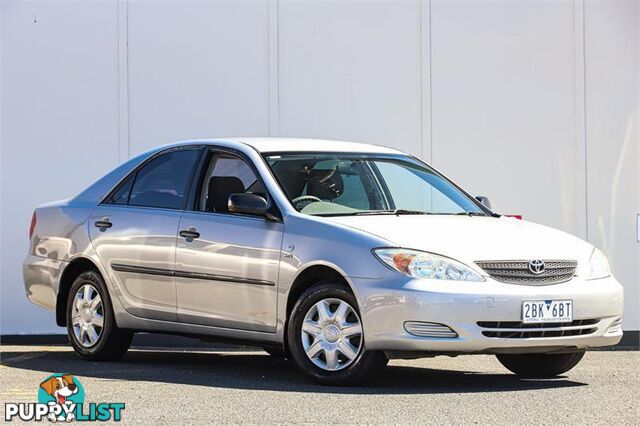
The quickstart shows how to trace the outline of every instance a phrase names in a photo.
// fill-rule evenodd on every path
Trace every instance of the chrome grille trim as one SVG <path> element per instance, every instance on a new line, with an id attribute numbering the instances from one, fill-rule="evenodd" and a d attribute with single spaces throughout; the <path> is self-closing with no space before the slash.
<path id="1" fill-rule="evenodd" d="M 482 334 L 486 337 L 495 338 L 511 338 L 509 339 L 532 338 L 565 337 L 586 335 L 594 333 L 598 330 L 596 326 L 600 321 L 600 319 L 586 319 L 582 320 L 576 320 L 566 323 L 553 323 L 527 324 L 520 322 L 488 322 L 490 321 L 477 322 L 477 325 L 483 328 Z"/>
<path id="2" fill-rule="evenodd" d="M 483 328 L 502 329 L 508 328 L 517 329 L 532 329 L 568 327 L 576 327 L 594 325 L 598 323 L 601 319 L 584 319 L 582 320 L 575 320 L 571 322 L 557 323 L 525 323 L 517 321 L 483 321 L 477 322 L 477 325 Z"/>
<path id="3" fill-rule="evenodd" d="M 534 274 L 529 269 L 529 260 L 509 260 L 507 261 L 476 261 L 475 263 L 487 273 L 491 277 L 497 281 L 512 284 L 540 286 L 557 284 L 568 281 L 574 276 L 577 266 L 577 261 L 573 260 L 543 260 L 545 265 L 545 270 L 540 274 Z"/>

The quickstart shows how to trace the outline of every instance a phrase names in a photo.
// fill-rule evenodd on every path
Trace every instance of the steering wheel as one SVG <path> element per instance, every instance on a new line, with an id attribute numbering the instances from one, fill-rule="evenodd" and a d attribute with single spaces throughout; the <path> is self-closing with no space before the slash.
<path id="1" fill-rule="evenodd" d="M 323 201 L 319 198 L 315 196 L 311 195 L 303 195 L 298 197 L 297 197 L 292 200 L 292 204 L 297 208 L 298 203 L 305 201 L 314 202 L 321 202 Z"/>

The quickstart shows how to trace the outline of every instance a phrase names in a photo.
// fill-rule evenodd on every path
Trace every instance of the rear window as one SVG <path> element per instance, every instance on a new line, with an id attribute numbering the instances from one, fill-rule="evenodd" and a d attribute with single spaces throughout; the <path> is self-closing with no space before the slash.
<path id="1" fill-rule="evenodd" d="M 186 200 L 189 182 L 198 158 L 198 148 L 175 150 L 162 154 L 148 162 L 134 175 L 128 178 L 109 198 L 105 203 L 109 204 L 174 209 L 182 209 Z"/>

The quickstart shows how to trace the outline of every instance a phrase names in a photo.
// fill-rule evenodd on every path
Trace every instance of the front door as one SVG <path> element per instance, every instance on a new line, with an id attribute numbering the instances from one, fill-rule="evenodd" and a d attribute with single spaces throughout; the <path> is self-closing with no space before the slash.
<path id="1" fill-rule="evenodd" d="M 229 194 L 248 192 L 268 196 L 254 169 L 242 158 L 227 153 L 211 152 L 201 177 L 193 210 L 184 213 L 180 220 L 176 254 L 176 283 L 178 320 L 187 323 L 265 332 L 275 332 L 278 271 L 283 230 L 283 224 L 255 216 L 232 214 L 227 209 Z"/>
<path id="2" fill-rule="evenodd" d="M 200 150 L 193 148 L 182 148 L 168 151 L 153 158 L 125 179 L 111 195 L 93 211 L 89 224 L 89 230 L 92 243 L 114 287 L 114 294 L 119 297 L 126 310 L 133 315 L 145 318 L 176 321 L 175 256 L 177 234 L 180 218 L 185 205 L 192 177 Z"/>

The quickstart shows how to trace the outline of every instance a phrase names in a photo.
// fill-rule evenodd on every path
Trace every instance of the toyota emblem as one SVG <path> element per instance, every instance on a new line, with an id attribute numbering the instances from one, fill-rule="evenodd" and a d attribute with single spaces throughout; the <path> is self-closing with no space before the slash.
<path id="1" fill-rule="evenodd" d="M 541 260 L 537 259 L 535 260 L 531 260 L 528 264 L 528 268 L 532 273 L 537 275 L 542 274 L 545 270 L 545 263 Z"/>

